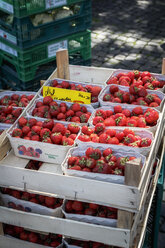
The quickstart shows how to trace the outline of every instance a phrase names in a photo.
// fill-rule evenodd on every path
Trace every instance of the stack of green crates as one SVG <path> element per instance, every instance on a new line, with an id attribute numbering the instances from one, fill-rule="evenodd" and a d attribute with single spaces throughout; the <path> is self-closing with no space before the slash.
<path id="1" fill-rule="evenodd" d="M 56 53 L 59 48 L 67 48 L 69 53 L 69 64 L 86 65 L 90 65 L 91 55 L 91 33 L 89 29 L 91 25 L 91 0 L 0 0 L 0 64 L 1 68 L 0 75 L 0 82 L 3 87 L 9 87 L 16 90 L 38 90 L 40 79 L 46 79 L 53 71 L 56 67 Z"/>

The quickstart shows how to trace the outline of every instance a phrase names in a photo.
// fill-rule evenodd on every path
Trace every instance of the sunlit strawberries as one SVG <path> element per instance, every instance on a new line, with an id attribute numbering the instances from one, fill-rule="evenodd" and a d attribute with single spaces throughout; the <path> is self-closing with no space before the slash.
<path id="1" fill-rule="evenodd" d="M 149 72 L 148 71 L 140 72 L 137 70 L 133 71 L 130 71 L 126 73 L 119 73 L 115 76 L 111 77 L 107 82 L 107 84 L 117 84 L 127 86 L 137 86 L 141 85 L 144 86 L 145 89 L 155 90 L 161 88 L 165 85 L 165 79 L 164 81 L 162 80 L 159 81 L 159 79 L 155 77 Z"/>
<path id="2" fill-rule="evenodd" d="M 134 159 L 135 157 L 124 156 L 117 155 L 109 148 L 105 149 L 102 151 L 101 149 L 92 147 L 88 147 L 85 151 L 85 155 L 79 155 L 71 157 L 68 158 L 68 168 L 69 170 L 73 170 L 84 171 L 93 173 L 110 174 L 119 175 L 123 176 L 124 174 L 125 168 L 125 164 L 130 160 Z M 114 136 L 112 139 L 115 138 Z M 127 134 L 130 135 L 132 134 Z"/>
<path id="3" fill-rule="evenodd" d="M 37 102 L 33 110 L 32 111 L 32 116 L 44 118 L 57 120 L 62 121 L 74 122 L 79 123 L 87 123 L 89 118 L 91 115 L 92 111 L 91 109 L 89 113 L 87 106 L 86 108 L 86 105 L 81 105 L 78 103 L 72 103 L 69 107 L 66 102 L 57 103 L 50 97 L 45 97 L 41 102 L 40 100 L 38 105 Z"/>
<path id="4" fill-rule="evenodd" d="M 93 133 L 89 135 L 86 134 L 86 126 L 83 127 L 82 132 L 79 136 L 78 139 L 83 142 L 89 142 L 100 143 L 117 145 L 132 146 L 134 147 L 136 144 L 136 147 L 145 147 L 150 146 L 152 142 L 151 138 L 145 137 L 147 138 L 142 137 L 132 130 L 128 129 L 124 129 L 120 131 L 116 131 L 115 129 L 106 129 L 101 132 L 97 133 L 94 128 L 93 130 Z M 84 132 L 83 130 L 85 130 L 85 134 Z"/>
<path id="5" fill-rule="evenodd" d="M 107 110 L 104 110 L 104 108 L 100 109 L 104 118 L 96 115 L 98 110 L 95 112 L 95 116 L 93 118 L 92 123 L 95 127 L 98 123 L 104 124 L 106 127 L 115 126 L 123 126 L 142 127 L 147 128 L 151 126 L 155 126 L 157 123 L 159 117 L 159 113 L 154 109 L 152 108 L 148 108 L 145 110 L 140 106 L 136 107 L 131 110 L 129 110 L 120 106 L 116 106 L 113 108 L 113 112 L 111 109 L 111 116 L 109 117 L 106 116 Z M 103 113 L 104 111 L 104 115 Z"/>
<path id="6" fill-rule="evenodd" d="M 70 146 L 74 144 L 74 140 L 75 140 L 80 130 L 80 127 L 76 124 L 71 124 L 65 125 L 61 123 L 56 123 L 51 119 L 50 119 L 43 121 L 38 121 L 34 118 L 21 117 L 18 122 L 18 127 L 12 130 L 12 137 L 21 138 L 28 140 L 36 141 L 53 144 L 64 145 L 68 145 Z"/>
<path id="7" fill-rule="evenodd" d="M 147 91 L 147 90 L 144 86 L 136 83 L 137 84 L 133 84 L 129 87 L 129 91 L 127 87 L 119 88 L 120 86 L 115 85 L 111 85 L 109 86 L 109 90 L 108 94 L 106 90 L 106 92 L 103 96 L 103 101 L 115 103 L 124 103 L 128 104 L 141 105 L 153 107 L 157 107 L 160 106 L 161 102 L 161 97 L 156 94 L 151 93 Z"/>

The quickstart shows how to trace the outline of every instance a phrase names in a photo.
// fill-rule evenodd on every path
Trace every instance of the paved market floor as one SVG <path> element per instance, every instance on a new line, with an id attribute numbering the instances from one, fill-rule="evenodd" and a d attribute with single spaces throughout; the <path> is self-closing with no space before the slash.
<path id="1" fill-rule="evenodd" d="M 126 69 L 149 70 L 150 72 L 161 73 L 162 62 L 162 58 L 165 57 L 165 1 L 151 0 L 144 1 L 142 0 L 93 0 L 92 3 L 93 10 L 92 35 L 92 65 L 98 67 L 115 68 Z M 159 240 L 158 248 L 165 248 L 165 204 L 163 204 L 162 209 L 160 225 Z"/>

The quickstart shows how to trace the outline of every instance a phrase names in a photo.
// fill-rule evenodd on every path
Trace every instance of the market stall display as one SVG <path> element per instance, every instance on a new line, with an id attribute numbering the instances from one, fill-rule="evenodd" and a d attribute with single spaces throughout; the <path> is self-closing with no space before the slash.
<path id="1" fill-rule="evenodd" d="M 120 145 L 113 146 L 113 142 L 104 144 L 104 142 L 86 142 L 76 139 L 78 146 L 69 150 L 62 162 L 50 163 L 47 157 L 37 170 L 26 169 L 29 160 L 16 156 L 13 150 L 6 150 L 6 155 L 0 162 L 0 171 L 2 176 L 0 180 L 0 184 L 4 187 L 12 187 L 31 193 L 40 192 L 44 195 L 52 196 L 56 194 L 56 197 L 65 199 L 62 209 L 67 218 L 52 217 L 34 213 L 23 212 L 19 210 L 7 208 L 3 206 L 0 207 L 0 221 L 6 224 L 18 226 L 40 232 L 57 233 L 63 235 L 63 242 L 65 242 L 65 236 L 77 240 L 87 240 L 113 246 L 122 247 L 142 247 L 146 225 L 152 200 L 163 161 L 164 151 L 164 144 L 163 142 L 162 149 L 154 174 L 152 174 L 156 156 L 163 137 L 164 131 L 165 105 L 159 111 L 153 108 L 152 111 L 145 107 L 141 107 L 139 115 L 147 121 L 147 128 L 142 127 L 135 125 L 120 125 L 114 128 L 115 124 L 108 128 L 104 123 L 104 118 L 100 121 L 93 123 L 95 114 L 103 114 L 106 108 L 106 113 L 121 119 L 115 115 L 120 113 L 119 108 L 109 105 L 110 110 L 105 107 L 93 110 L 90 118 L 85 125 L 81 127 L 81 132 L 87 131 L 87 135 L 92 135 L 93 128 L 100 140 L 105 131 L 110 130 L 108 134 L 111 140 L 114 136 L 114 132 L 118 133 L 117 137 L 120 141 Z M 69 216 L 72 212 L 66 214 L 66 202 L 73 203 L 80 207 L 84 204 L 88 210 L 88 204 L 92 204 L 93 208 L 99 205 L 105 209 L 110 207 L 117 209 L 116 220 L 115 226 L 104 225 L 103 222 L 93 224 L 84 222 Z M 134 148 L 126 144 L 122 145 L 122 137 L 121 133 L 129 129 L 140 139 L 146 138 L 150 139 L 149 145 L 150 149 L 143 155 L 134 150 Z M 115 177 L 122 177 L 122 184 L 115 181 L 105 181 L 104 176 L 112 176 L 104 173 L 111 165 L 107 162 L 115 162 L 118 166 L 118 171 L 122 169 L 122 175 L 111 175 Z M 26 120 L 26 115 L 32 113 L 35 105 L 40 97 L 40 90 L 31 103 L 26 108 L 16 123 Z M 87 168 L 83 173 L 96 174 L 90 171 L 97 166 L 100 178 L 93 179 L 89 177 L 79 176 L 80 171 L 78 167 L 82 169 Z M 75 81 L 79 67 L 70 66 L 70 78 L 62 78 L 65 80 Z M 84 77 L 88 77 L 85 81 L 81 75 L 78 81 L 82 82 L 86 81 L 92 85 L 97 78 L 93 80 L 94 76 L 86 73 Z M 0 243 L 6 245 L 12 238 L 3 235 L 3 232 L 0 237 Z M 125 105 L 118 104 L 124 112 L 132 112 L 136 113 L 136 106 L 133 106 L 127 111 Z M 57 70 L 48 78 L 51 80 L 58 78 Z M 107 77 L 102 83 L 102 87 L 105 87 L 105 83 L 112 72 L 107 69 L 108 74 Z M 81 207 L 76 214 L 85 219 L 89 222 L 88 216 L 81 216 Z M 155 121 L 148 120 L 148 116 L 154 111 Z M 13 239 L 13 247 L 21 247 L 17 240 Z M 79 76 L 84 71 L 93 70 L 90 68 L 80 68 Z M 14 124 L 8 131 L 9 138 L 14 130 L 14 129 Z M 18 144 L 21 140 L 25 144 L 26 140 L 22 137 L 17 139 Z M 45 142 L 45 148 L 49 152 L 48 146 Z M 28 120 L 35 117 L 28 115 Z M 93 71 L 99 72 L 99 67 Z M 37 121 L 41 124 L 43 119 Z M 54 122 L 60 123 L 60 119 Z M 114 161 L 108 161 L 113 157 Z M 7 181 L 5 175 L 9 175 Z M 96 124 L 90 127 L 89 124 Z M 102 68 L 100 68 L 100 73 L 102 73 Z M 111 167 L 111 172 L 115 169 Z M 103 169 L 107 168 L 103 173 Z"/>

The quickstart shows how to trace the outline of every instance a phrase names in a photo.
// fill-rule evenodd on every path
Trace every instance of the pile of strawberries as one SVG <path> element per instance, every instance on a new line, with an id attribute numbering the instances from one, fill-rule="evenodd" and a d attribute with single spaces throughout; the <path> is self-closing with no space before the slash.
<path id="1" fill-rule="evenodd" d="M 50 234 L 52 233 L 44 234 L 40 234 L 38 231 L 37 233 L 32 231 L 27 230 L 22 227 L 5 224 L 4 227 L 4 233 L 6 234 L 22 240 L 25 241 L 26 241 L 39 244 L 46 246 L 54 247 L 58 247 L 62 242 L 62 235 L 56 234 Z"/>
<path id="2" fill-rule="evenodd" d="M 99 148 L 88 147 L 86 151 L 84 156 L 73 156 L 69 157 L 67 162 L 68 164 L 68 169 L 73 170 L 83 171 L 96 173 L 109 174 L 119 175 L 124 176 L 125 164 L 129 161 L 135 159 L 135 157 L 129 156 L 131 157 L 126 156 L 120 157 L 115 156 L 110 148 L 105 149 L 102 153 Z"/>
<path id="3" fill-rule="evenodd" d="M 91 216 L 95 216 L 103 218 L 117 219 L 117 209 L 115 208 L 104 206 L 92 203 L 88 203 L 77 201 L 68 200 L 65 205 L 65 212 L 75 214 L 87 215 Z"/>
<path id="4" fill-rule="evenodd" d="M 83 105 L 83 106 L 78 103 L 73 103 L 69 108 L 65 102 L 62 102 L 59 104 L 55 101 L 49 96 L 46 97 L 44 97 L 42 101 L 39 101 L 37 102 L 35 107 L 32 112 L 32 116 L 44 118 L 53 119 L 62 121 L 66 121 L 80 123 L 87 123 L 89 118 L 91 114 L 91 112 L 88 112 L 88 111 L 85 105 Z"/>
<path id="5" fill-rule="evenodd" d="M 125 129 L 122 131 L 118 131 L 118 132 L 114 129 L 104 129 L 106 128 L 104 124 L 105 123 L 97 123 L 95 127 L 83 126 L 81 132 L 83 133 L 79 135 L 78 139 L 82 141 L 83 142 L 90 142 L 99 143 L 110 144 L 138 147 L 147 147 L 151 145 L 152 140 L 149 138 L 143 138 L 138 135 L 136 135 L 134 131 L 129 129 Z"/>
<path id="6" fill-rule="evenodd" d="M 117 84 L 125 86 L 129 86 L 128 87 L 132 85 L 135 86 L 144 86 L 145 89 L 156 90 L 163 87 L 165 85 L 165 81 L 161 80 L 162 81 L 157 80 L 156 78 L 152 76 L 150 72 L 147 71 L 141 72 L 137 70 L 133 71 L 131 71 L 127 73 L 122 72 L 115 76 L 111 78 L 107 81 L 107 84 Z"/>
<path id="7" fill-rule="evenodd" d="M 123 109 L 121 105 L 116 105 L 118 106 L 114 106 L 113 110 L 109 110 L 97 109 L 95 115 L 93 119 L 93 125 L 95 125 L 98 123 L 104 123 L 105 126 L 125 126 L 134 127 L 147 128 L 151 126 L 155 126 L 156 125 L 159 118 L 159 113 L 155 110 L 152 108 L 147 108 L 144 112 L 141 106 L 137 107 L 136 107 L 131 110 L 127 109 Z"/>
<path id="8" fill-rule="evenodd" d="M 68 89 L 73 90 L 87 92 L 91 93 L 91 102 L 93 103 L 98 101 L 98 96 L 100 93 L 102 89 L 100 86 L 85 85 L 85 86 L 80 84 L 76 85 L 75 83 L 71 83 L 66 81 L 62 81 L 61 83 L 56 80 L 54 80 L 52 81 L 50 86 L 58 88 Z"/>
<path id="9" fill-rule="evenodd" d="M 69 245 L 78 246 L 76 247 L 91 248 L 113 248 L 112 246 L 106 245 L 98 242 L 88 241 L 78 240 L 70 239 L 69 241 Z"/>
<path id="10" fill-rule="evenodd" d="M 52 208 L 53 209 L 57 208 L 61 206 L 63 202 L 63 199 L 52 197 L 36 194 L 25 192 L 17 190 L 15 190 L 8 188 L 1 188 L 1 192 L 4 194 L 7 194 L 12 196 L 18 199 L 31 202 L 44 206 L 48 208 Z M 28 211 L 28 209 L 22 207 L 24 206 L 18 205 L 16 207 L 15 203 L 11 202 L 8 203 L 10 204 L 8 204 L 10 208 L 14 208 L 15 209 L 24 211 Z"/>
<path id="11" fill-rule="evenodd" d="M 24 117 L 21 117 L 18 121 L 19 127 L 14 129 L 12 132 L 12 137 L 21 138 L 28 140 L 38 141 L 53 144 L 61 145 L 65 146 L 70 145 L 70 146 L 74 144 L 74 140 L 75 140 L 80 129 L 80 128 L 77 124 L 71 123 L 67 125 L 67 128 L 64 124 L 60 123 L 56 123 L 51 119 L 50 119 L 43 121 L 38 121 L 34 118 L 28 119 Z"/>
<path id="12" fill-rule="evenodd" d="M 125 91 L 128 89 L 122 90 L 121 91 L 117 85 L 113 85 L 109 87 L 109 93 L 104 94 L 103 99 L 103 101 L 111 102 L 116 103 L 123 103 L 136 105 L 140 105 L 152 107 L 156 107 L 160 106 L 161 102 L 161 101 L 160 97 L 156 94 L 154 94 L 148 93 L 145 87 L 141 85 L 137 86 L 133 84 L 129 87 L 129 92 Z"/>
<path id="13" fill-rule="evenodd" d="M 13 124 L 20 115 L 22 113 L 23 109 L 21 108 L 15 108 L 12 106 L 0 106 L 0 123 Z"/>
<path id="14" fill-rule="evenodd" d="M 26 94 L 21 95 L 15 94 L 11 94 L 13 95 L 7 95 L 1 98 L 0 101 L 0 105 L 10 106 L 17 107 L 26 107 L 31 100 L 32 100 L 34 96 L 33 94 L 29 95 L 24 95 Z"/>

